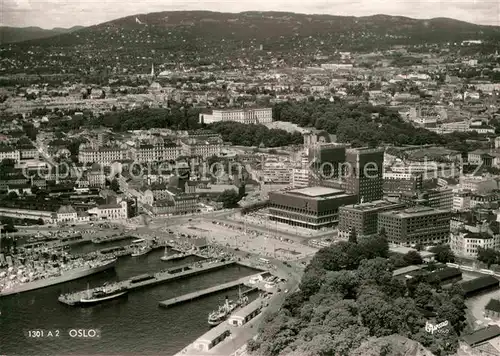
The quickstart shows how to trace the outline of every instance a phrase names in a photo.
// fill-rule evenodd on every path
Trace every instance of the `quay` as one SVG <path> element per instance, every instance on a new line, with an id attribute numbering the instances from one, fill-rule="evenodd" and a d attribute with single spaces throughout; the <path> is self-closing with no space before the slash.
<path id="1" fill-rule="evenodd" d="M 236 286 L 245 285 L 250 288 L 243 292 L 247 293 L 256 289 L 257 287 L 248 283 L 251 278 L 262 275 L 260 273 L 255 275 L 247 277 L 241 278 L 237 280 L 219 285 L 202 290 L 183 295 L 183 296 L 176 297 L 163 301 L 159 302 L 159 306 L 166 308 L 177 304 L 186 302 L 218 292 L 236 287 Z"/>
<path id="2" fill-rule="evenodd" d="M 119 288 L 125 288 L 129 291 L 135 290 L 143 287 L 152 286 L 162 283 L 165 283 L 185 277 L 192 276 L 218 269 L 231 265 L 236 264 L 235 260 L 223 261 L 212 260 L 210 261 L 196 262 L 176 267 L 155 273 L 136 276 L 130 279 L 115 283 L 113 286 Z M 81 298 L 86 296 L 91 293 L 100 289 L 100 287 L 92 289 L 80 291 L 63 295 L 62 295 L 57 299 L 61 302 L 68 305 L 76 305 L 80 303 Z"/>

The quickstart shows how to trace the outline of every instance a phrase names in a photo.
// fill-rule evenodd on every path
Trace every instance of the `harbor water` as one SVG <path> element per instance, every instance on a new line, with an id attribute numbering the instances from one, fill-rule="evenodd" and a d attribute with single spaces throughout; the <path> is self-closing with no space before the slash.
<path id="1" fill-rule="evenodd" d="M 144 256 L 136 257 L 122 257 L 118 261 L 115 269 L 81 279 L 50 287 L 0 299 L 0 355 L 90 355 L 94 354 L 119 355 L 173 355 L 208 330 L 207 315 L 221 303 L 226 295 L 235 299 L 239 290 L 225 291 L 165 309 L 159 307 L 158 303 L 164 300 L 231 281 L 254 274 L 255 270 L 237 265 L 199 275 L 130 292 L 126 297 L 89 307 L 71 307 L 58 302 L 57 298 L 60 294 L 99 286 L 108 281 L 124 280 L 136 275 L 158 271 L 196 261 L 201 259 L 194 256 L 175 261 L 161 261 L 160 257 L 164 254 L 164 250 L 156 250 Z M 100 329 L 100 338 L 72 338 L 68 332 L 72 329 Z M 29 336 L 29 330 L 41 330 L 47 332 L 52 331 L 53 336 L 38 338 Z M 77 253 L 88 252 L 88 246 L 83 246 L 84 252 L 77 248 L 72 248 L 72 252 Z"/>

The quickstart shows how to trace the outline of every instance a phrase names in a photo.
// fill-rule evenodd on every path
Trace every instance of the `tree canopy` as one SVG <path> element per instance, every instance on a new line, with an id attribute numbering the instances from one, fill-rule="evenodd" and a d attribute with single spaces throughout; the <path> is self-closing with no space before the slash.
<path id="1" fill-rule="evenodd" d="M 418 281 L 417 285 L 411 288 L 401 279 L 393 278 L 392 272 L 394 267 L 388 256 L 388 244 L 384 237 L 363 238 L 358 243 L 342 242 L 323 249 L 318 252 L 307 267 L 298 291 L 288 296 L 281 310 L 266 317 L 258 337 L 249 344 L 249 350 L 257 354 L 266 356 L 299 355 L 317 356 L 330 355 L 348 356 L 366 342 L 396 334 L 417 341 L 438 356 L 451 354 L 458 349 L 458 336 L 464 327 L 465 307 L 463 296 L 454 288 L 445 290 L 437 289 L 423 279 Z M 448 333 L 431 335 L 425 331 L 426 318 L 425 313 L 434 315 L 435 320 L 441 321 L 448 320 L 450 324 Z M 397 349 L 393 344 L 382 347 L 389 355 Z M 417 256 L 409 256 L 414 260 Z"/>

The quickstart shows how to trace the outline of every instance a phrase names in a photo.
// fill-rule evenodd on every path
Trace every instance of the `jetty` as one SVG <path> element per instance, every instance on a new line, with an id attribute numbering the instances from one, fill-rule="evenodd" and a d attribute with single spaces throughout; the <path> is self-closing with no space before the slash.
<path id="1" fill-rule="evenodd" d="M 254 277 L 262 275 L 260 273 L 255 275 L 251 276 L 244 277 L 234 281 L 215 286 L 202 290 L 186 294 L 182 296 L 176 297 L 163 301 L 159 302 L 159 306 L 166 308 L 174 305 L 186 302 L 215 293 L 242 285 L 248 286 L 248 289 L 242 293 L 246 294 L 258 288 L 254 285 L 250 285 L 249 280 Z"/>
<path id="2" fill-rule="evenodd" d="M 127 280 L 121 281 L 113 284 L 114 287 L 119 288 L 123 287 L 130 291 L 171 281 L 204 273 L 210 271 L 223 268 L 237 263 L 233 260 L 220 261 L 216 260 L 210 260 L 208 261 L 198 262 L 187 264 L 161 271 L 156 273 L 139 275 Z M 86 296 L 89 293 L 100 288 L 100 287 L 92 289 L 80 291 L 63 295 L 62 295 L 57 299 L 61 302 L 68 305 L 74 305 L 78 304 L 82 297 Z"/>

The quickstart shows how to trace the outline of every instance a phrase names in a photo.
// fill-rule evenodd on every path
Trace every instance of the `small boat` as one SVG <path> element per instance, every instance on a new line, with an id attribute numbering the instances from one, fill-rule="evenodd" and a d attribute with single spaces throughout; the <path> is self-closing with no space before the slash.
<path id="1" fill-rule="evenodd" d="M 92 292 L 88 291 L 87 296 L 81 298 L 80 301 L 81 304 L 93 304 L 101 302 L 118 298 L 125 295 L 128 291 L 126 287 L 113 288 L 109 288 L 103 287 Z"/>
<path id="2" fill-rule="evenodd" d="M 134 251 L 131 255 L 132 257 L 136 257 L 144 255 L 148 253 L 152 250 L 149 246 L 144 246 Z"/>
<path id="3" fill-rule="evenodd" d="M 136 239 L 131 242 L 135 244 L 136 243 L 140 243 L 145 242 L 145 240 L 141 238 L 137 239 Z"/>

